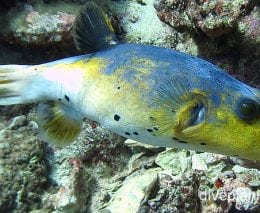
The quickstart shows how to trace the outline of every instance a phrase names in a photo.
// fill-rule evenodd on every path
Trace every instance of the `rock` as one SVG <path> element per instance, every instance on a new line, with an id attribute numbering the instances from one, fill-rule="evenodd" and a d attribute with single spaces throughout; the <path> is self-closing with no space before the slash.
<path id="1" fill-rule="evenodd" d="M 9 126 L 1 131 L 1 135 L 3 135 L 0 140 L 0 212 L 28 212 L 34 209 L 40 209 L 42 206 L 41 196 L 46 188 L 47 180 L 47 166 L 43 158 L 44 149 L 38 138 L 29 131 L 30 128 L 26 129 L 22 132 L 18 131 L 19 127 L 28 125 L 28 121 L 25 115 L 22 115 L 14 118 Z"/>
<path id="2" fill-rule="evenodd" d="M 79 213 L 88 212 L 93 212 L 109 201 L 111 191 L 115 191 L 121 186 L 119 181 L 113 178 L 117 175 L 120 176 L 121 172 L 125 175 L 123 168 L 124 169 L 130 157 L 127 148 L 123 142 L 125 139 L 101 127 L 97 124 L 87 120 L 83 123 L 83 129 L 80 135 L 75 142 L 68 146 L 61 148 L 57 148 L 53 146 L 49 145 L 46 151 L 46 159 L 50 166 L 49 178 L 55 183 L 52 187 L 52 192 L 45 193 L 44 200 L 44 208 L 62 212 L 75 212 Z"/>
<path id="3" fill-rule="evenodd" d="M 185 172 L 186 171 L 191 168 L 191 158 L 189 155 L 189 151 L 184 150 L 170 149 L 166 150 L 166 151 L 159 153 L 155 160 L 155 163 L 165 170 L 169 170 L 172 171 L 172 174 L 176 174 Z"/>
<path id="4" fill-rule="evenodd" d="M 198 212 L 200 208 L 200 204 L 199 200 L 197 196 L 198 189 L 200 176 L 198 172 L 196 171 L 193 172 L 189 171 L 184 172 L 177 175 L 172 175 L 169 170 L 164 170 L 160 172 L 159 181 L 159 186 L 154 196 L 149 199 L 148 204 L 149 208 L 149 212 L 155 213 L 158 212 Z"/>
<path id="5" fill-rule="evenodd" d="M 109 1 L 108 0 L 106 4 L 105 1 L 99 0 L 98 2 L 106 8 L 109 7 L 114 13 L 116 17 L 119 22 L 123 32 L 123 36 L 127 42 L 132 43 L 154 44 L 155 45 L 167 46 L 168 45 L 165 41 L 166 39 L 174 34 L 172 30 L 166 25 L 162 23 L 156 15 L 156 12 L 153 5 L 154 0 L 143 0 L 131 1 L 127 2 L 121 1 L 113 2 L 115 1 Z"/>
<path id="6" fill-rule="evenodd" d="M 30 3 L 21 5 L 13 8 L 6 13 L 1 14 L 0 19 L 1 20 L 0 25 L 2 28 L 0 35 L 1 40 L 7 42 L 11 43 L 15 43 L 24 46 L 48 46 L 59 43 L 65 44 L 68 43 L 72 43 L 72 38 L 71 33 L 72 25 L 79 7 L 75 5 L 64 2 L 60 2 L 55 4 L 46 4 L 41 1 L 37 1 Z M 7 26 L 5 23 L 7 20 L 9 23 Z"/>
<path id="7" fill-rule="evenodd" d="M 122 186 L 114 195 L 105 210 L 109 210 L 110 212 L 117 213 L 121 213 L 123 209 L 123 213 L 135 213 L 140 212 L 140 210 L 142 206 L 147 200 L 149 196 L 156 184 L 157 180 L 157 176 L 158 172 L 161 169 L 155 168 L 156 169 L 141 170 L 127 177 Z"/>
<path id="8" fill-rule="evenodd" d="M 183 49 L 176 48 L 184 43 L 187 45 L 188 40 L 179 43 L 173 47 L 193 54 L 211 61 L 227 71 L 232 75 L 241 80 L 256 87 L 260 86 L 259 69 L 259 59 L 260 55 L 259 46 L 259 33 L 260 25 L 259 18 L 260 10 L 256 0 L 249 1 L 245 0 L 241 0 L 229 1 L 230 0 L 216 1 L 211 0 L 203 1 L 194 1 L 190 0 L 186 1 L 174 0 L 170 1 L 166 0 L 156 0 L 155 6 L 158 15 L 161 20 L 171 26 L 178 31 L 183 33 L 186 37 L 189 35 L 193 38 L 188 41 L 192 41 L 189 49 Z"/>
<path id="9" fill-rule="evenodd" d="M 255 161 L 243 159 L 235 157 L 231 157 L 230 159 L 232 160 L 233 164 L 243 166 L 241 167 L 251 168 L 255 168 L 259 170 L 260 170 L 260 163 L 259 161 Z"/>
<path id="10" fill-rule="evenodd" d="M 51 1 L 47 3 L 40 1 L 33 0 L 24 4 L 20 4 L 6 12 L 0 16 L 0 25 L 2 29 L 0 33 L 0 41 L 26 46 L 42 46 L 44 47 L 54 45 L 67 46 L 72 44 L 72 38 L 71 31 L 73 22 L 81 4 L 68 1 Z M 109 8 L 113 13 L 114 19 L 120 20 L 120 28 L 122 27 L 128 42 L 134 42 L 152 44 L 159 44 L 164 45 L 164 41 L 172 32 L 168 26 L 161 23 L 155 12 L 153 5 L 153 0 L 126 2 L 103 1 L 97 0 L 98 3 L 106 10 Z M 122 33 L 122 29 L 117 29 L 117 33 Z M 148 28 L 146 27 L 147 23 L 150 23 Z M 9 21 L 8 25 L 4 24 Z"/>
<path id="11" fill-rule="evenodd" d="M 128 139 L 124 141 L 125 145 L 131 148 L 133 152 L 137 152 L 137 153 L 141 152 L 145 152 L 150 151 L 154 153 L 158 153 L 165 150 L 165 148 L 163 147 L 155 146 L 139 142 L 134 140 Z"/>
<path id="12" fill-rule="evenodd" d="M 142 143 L 131 139 L 128 139 L 124 142 L 127 146 L 132 147 L 136 147 L 141 146 L 146 148 L 147 149 L 153 149 L 158 147 L 151 145 Z"/>
<path id="13" fill-rule="evenodd" d="M 238 25 L 238 32 L 243 36 L 243 40 L 244 40 L 248 41 L 245 43 L 249 43 L 249 42 L 253 44 L 260 43 L 260 18 L 259 20 L 260 14 L 260 9 L 259 7 L 255 7 L 253 11 L 252 9 L 252 12 L 245 16 L 244 17 L 243 19 L 239 20 Z"/>
<path id="14" fill-rule="evenodd" d="M 69 212 L 67 213 L 74 212 L 81 213 L 85 212 L 87 207 L 86 205 L 88 196 L 89 196 L 89 189 L 88 185 L 90 182 L 90 177 L 88 173 L 82 168 L 75 165 L 74 166 L 69 172 L 68 178 L 66 183 L 64 182 L 63 184 L 59 185 L 59 189 L 57 193 L 48 195 L 44 198 L 43 197 L 44 202 L 48 204 L 49 205 L 45 207 L 52 208 L 59 212 Z"/>
<path id="15" fill-rule="evenodd" d="M 229 166 L 222 170 L 222 172 L 214 176 L 219 178 L 215 180 L 214 188 L 209 185 L 205 189 L 205 183 L 200 185 L 199 192 L 199 196 L 201 201 L 202 207 L 203 212 L 207 212 L 213 209 L 218 209 L 222 212 L 227 211 L 249 210 L 253 212 L 258 208 L 259 198 L 259 194 L 260 190 L 258 185 L 259 179 L 259 170 L 243 168 L 243 167 L 235 165 L 232 170 L 228 170 Z M 209 205 L 209 203 L 216 203 L 213 205 Z M 222 210 L 219 209 L 221 206 Z"/>
<path id="16" fill-rule="evenodd" d="M 197 170 L 203 170 L 201 171 L 207 170 L 207 165 L 205 161 L 198 155 L 192 155 L 192 169 Z"/>
<path id="17" fill-rule="evenodd" d="M 232 169 L 235 173 L 240 174 L 241 173 L 245 173 L 249 171 L 249 169 L 241 166 L 239 165 L 235 165 Z"/>
<path id="18" fill-rule="evenodd" d="M 38 128 L 38 124 L 34 121 L 30 121 L 28 125 L 32 130 L 37 130 Z"/>
<path id="19" fill-rule="evenodd" d="M 124 168 L 129 158 L 128 148 L 123 145 L 123 138 L 101 128 L 100 126 L 89 123 L 84 123 L 84 128 L 77 142 L 69 146 L 62 149 L 47 145 L 44 149 L 35 132 L 37 125 L 34 121 L 28 121 L 29 116 L 33 119 L 34 115 L 25 116 L 23 115 L 6 122 L 5 128 L 1 130 L 0 151 L 0 187 L 1 191 L 0 200 L 0 212 L 18 211 L 22 212 L 33 211 L 40 211 L 47 212 L 51 210 L 60 212 L 83 212 L 90 207 L 85 204 L 90 200 L 94 198 L 94 194 L 89 194 L 89 190 L 98 189 L 95 183 L 90 180 L 97 180 L 99 185 L 103 181 L 102 186 L 112 186 L 112 184 L 103 180 L 111 177 Z M 47 175 L 51 181 L 47 183 Z M 103 164 L 103 166 L 97 166 L 98 163 Z M 49 175 L 47 174 L 47 163 Z M 105 198 L 103 202 L 108 202 Z M 24 128 L 21 133 L 21 128 Z"/>
<path id="20" fill-rule="evenodd" d="M 226 156 L 218 154 L 203 152 L 205 153 L 193 153 L 192 156 L 192 168 L 197 170 L 205 172 L 205 174 L 209 177 L 214 179 L 215 178 L 221 173 L 223 172 L 229 163 Z"/>
<path id="21" fill-rule="evenodd" d="M 144 152 L 140 152 L 142 153 L 133 154 L 130 159 L 128 163 L 128 174 L 130 174 L 135 171 L 140 169 L 145 168 L 145 169 L 150 168 L 154 166 L 155 156 L 146 156 Z"/>
<path id="22" fill-rule="evenodd" d="M 199 1 L 195 2 L 190 0 L 191 1 L 178 1 L 180 0 L 172 1 L 162 0 L 157 2 L 156 7 L 159 17 L 164 21 L 174 27 L 182 31 L 188 30 L 193 31 L 198 31 L 200 30 L 209 36 L 214 38 L 230 32 L 236 27 L 236 24 L 240 17 L 252 10 L 252 9 L 256 2 L 250 4 L 250 2 L 245 0 L 227 1 L 229 0 L 217 1 Z"/>
<path id="23" fill-rule="evenodd" d="M 251 188 L 256 189 L 254 188 L 259 188 L 260 186 L 260 180 L 253 180 L 248 183 Z"/>
<path id="24" fill-rule="evenodd" d="M 232 200 L 236 201 L 235 202 L 235 206 L 237 210 L 245 211 L 248 210 L 253 210 L 253 209 L 257 210 L 257 207 L 255 207 L 256 203 L 259 203 L 259 197 L 258 197 L 256 192 L 252 192 L 249 188 L 245 187 L 236 187 L 232 192 L 233 195 Z"/>
<path id="25" fill-rule="evenodd" d="M 23 115 L 15 117 L 9 127 L 11 129 L 18 129 L 20 127 L 24 126 L 26 124 L 27 120 L 25 115 Z"/>

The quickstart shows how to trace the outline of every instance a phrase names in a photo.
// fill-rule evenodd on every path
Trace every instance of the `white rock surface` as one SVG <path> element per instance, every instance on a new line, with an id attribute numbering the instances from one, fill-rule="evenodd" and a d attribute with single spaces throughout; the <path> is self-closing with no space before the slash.
<path id="1" fill-rule="evenodd" d="M 159 170 L 160 169 L 156 168 L 154 169 L 142 170 L 130 176 L 124 181 L 123 185 L 116 193 L 109 204 L 106 209 L 111 211 L 113 213 L 138 213 L 143 203 L 147 200 L 150 193 L 157 181 L 157 175 Z"/>

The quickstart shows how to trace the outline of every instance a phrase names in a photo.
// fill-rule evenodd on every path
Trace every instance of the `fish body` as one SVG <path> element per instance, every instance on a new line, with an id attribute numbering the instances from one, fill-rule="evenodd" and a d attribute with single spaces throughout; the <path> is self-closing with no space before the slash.
<path id="1" fill-rule="evenodd" d="M 253 88 L 235 79 L 216 66 L 202 59 L 169 49 L 146 45 L 134 44 L 118 44 L 111 34 L 111 26 L 105 21 L 106 27 L 98 30 L 103 35 L 100 41 L 102 47 L 94 46 L 98 50 L 92 53 L 60 60 L 39 65 L 29 66 L 6 65 L 0 66 L 0 104 L 2 105 L 38 102 L 43 103 L 38 106 L 39 125 L 48 140 L 63 144 L 71 141 L 80 132 L 81 120 L 84 116 L 98 122 L 103 126 L 122 136 L 153 145 L 168 147 L 174 147 L 219 153 L 250 159 L 259 160 L 260 142 L 260 89 Z M 81 36 L 75 36 L 76 44 L 82 48 L 88 49 L 90 41 L 83 43 Z M 83 25 L 93 17 L 95 6 L 88 9 L 87 20 L 82 21 L 82 15 L 78 18 Z M 103 16 L 99 10 L 97 14 Z M 82 27 L 77 28 L 82 32 Z M 88 22 L 93 24 L 94 20 Z M 97 29 L 93 27 L 93 32 Z"/>

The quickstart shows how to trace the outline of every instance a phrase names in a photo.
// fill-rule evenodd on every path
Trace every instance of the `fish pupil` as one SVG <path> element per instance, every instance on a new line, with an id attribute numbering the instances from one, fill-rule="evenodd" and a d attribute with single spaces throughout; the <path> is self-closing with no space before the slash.
<path id="1" fill-rule="evenodd" d="M 259 112 L 259 104 L 252 100 L 244 100 L 239 104 L 239 108 L 240 116 L 242 119 L 254 119 L 256 117 Z"/>

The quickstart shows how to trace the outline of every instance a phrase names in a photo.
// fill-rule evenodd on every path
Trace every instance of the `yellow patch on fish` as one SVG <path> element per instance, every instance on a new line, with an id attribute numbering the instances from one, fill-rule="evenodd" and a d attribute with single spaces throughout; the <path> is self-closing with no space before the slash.
<path id="1" fill-rule="evenodd" d="M 225 154 L 230 155 L 243 152 L 243 150 L 247 150 L 247 154 L 248 158 L 253 159 L 257 159 L 259 158 L 254 150 L 259 150 L 260 148 L 259 140 L 260 136 L 260 124 L 259 120 L 255 125 L 248 125 L 233 114 L 229 108 L 225 106 L 222 106 L 217 109 L 216 116 L 217 120 L 213 123 L 204 122 L 196 126 L 187 129 L 183 131 L 182 137 L 187 141 L 196 144 L 204 146 L 210 145 L 216 152 L 220 152 Z M 243 136 L 241 136 L 241 132 L 243 132 Z M 249 145 L 249 140 L 251 142 Z M 255 127 L 258 126 L 258 128 Z M 225 149 L 222 148 L 225 147 Z"/>
<path id="2" fill-rule="evenodd" d="M 144 85 L 145 82 L 138 84 L 138 88 L 133 87 L 131 83 L 121 77 L 127 67 L 121 67 L 116 70 L 113 74 L 108 74 L 104 73 L 104 68 L 108 66 L 109 62 L 99 58 L 92 58 L 82 63 L 78 62 L 74 64 L 78 69 L 82 69 L 84 73 L 84 82 L 85 86 L 83 86 L 84 93 L 88 95 L 84 99 L 88 106 L 89 110 L 93 109 L 93 113 L 99 113 L 101 119 L 111 114 L 111 109 L 115 108 L 123 103 L 129 103 L 129 105 L 126 104 L 124 108 L 117 111 L 118 114 L 124 114 L 125 120 L 129 120 L 129 123 L 139 123 L 140 125 L 144 122 L 148 120 L 148 118 L 144 118 L 140 112 L 140 110 L 146 112 L 150 109 L 148 107 L 144 102 L 140 92 L 144 89 L 149 89 L 148 85 Z M 138 82 L 138 79 L 135 80 Z"/>

